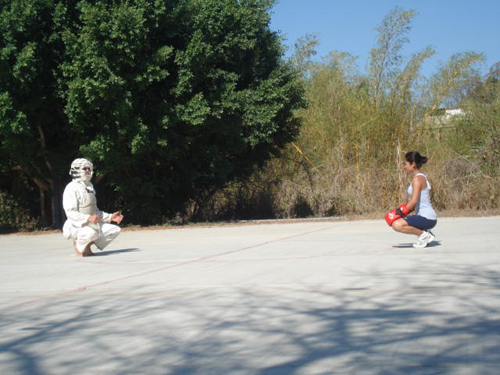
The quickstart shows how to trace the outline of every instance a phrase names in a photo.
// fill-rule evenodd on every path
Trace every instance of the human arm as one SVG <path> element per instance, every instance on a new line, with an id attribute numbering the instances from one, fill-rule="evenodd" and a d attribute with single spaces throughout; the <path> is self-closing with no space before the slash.
<path id="1" fill-rule="evenodd" d="M 115 222 L 119 225 L 123 219 L 123 214 L 122 216 L 120 212 L 115 212 L 111 214 L 100 210 L 98 210 L 98 212 L 96 216 L 98 216 L 100 222 L 101 221 L 107 223 Z"/>
<path id="2" fill-rule="evenodd" d="M 111 223 L 112 219 L 112 214 L 108 213 L 103 211 L 98 208 L 97 211 L 97 215 L 99 219 L 98 221 L 106 223 Z"/>
<path id="3" fill-rule="evenodd" d="M 414 211 L 419 202 L 420 198 L 420 194 L 422 189 L 423 184 L 427 182 L 423 176 L 416 176 L 413 178 L 412 185 L 412 195 L 410 199 L 406 204 L 407 208 L 408 208 L 409 212 Z"/>
<path id="4" fill-rule="evenodd" d="M 398 219 L 406 217 L 410 212 L 415 210 L 420 198 L 420 194 L 422 187 L 422 182 L 426 183 L 425 182 L 425 178 L 419 176 L 415 176 L 412 182 L 412 196 L 410 200 L 406 204 L 402 204 L 396 209 L 394 209 L 387 213 L 385 217 L 386 222 L 390 227 Z"/>

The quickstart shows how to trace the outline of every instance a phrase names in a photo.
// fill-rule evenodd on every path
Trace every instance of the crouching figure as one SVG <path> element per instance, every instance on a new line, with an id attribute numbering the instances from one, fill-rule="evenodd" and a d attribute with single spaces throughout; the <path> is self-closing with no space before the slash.
<path id="1" fill-rule="evenodd" d="M 63 228 L 63 236 L 67 239 L 72 239 L 73 243 L 73 247 L 77 256 L 90 256 L 95 254 L 91 251 L 91 246 L 93 245 L 102 250 L 118 236 L 120 232 L 120 227 L 110 223 L 115 221 L 118 225 L 124 217 L 117 211 L 112 214 L 104 212 L 98 209 L 97 205 L 96 194 L 91 179 L 93 175 L 93 165 L 89 160 L 82 158 L 73 160 L 69 173 L 73 179 L 66 187 L 63 194 L 63 205 L 67 218 Z"/>

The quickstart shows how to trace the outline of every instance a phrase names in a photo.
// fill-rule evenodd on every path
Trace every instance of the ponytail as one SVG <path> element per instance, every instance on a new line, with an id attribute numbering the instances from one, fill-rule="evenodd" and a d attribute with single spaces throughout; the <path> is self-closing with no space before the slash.
<path id="1" fill-rule="evenodd" d="M 405 154 L 405 158 L 407 162 L 411 163 L 415 163 L 419 170 L 422 166 L 424 164 L 428 161 L 428 157 L 422 156 L 419 152 L 415 151 L 412 151 Z"/>

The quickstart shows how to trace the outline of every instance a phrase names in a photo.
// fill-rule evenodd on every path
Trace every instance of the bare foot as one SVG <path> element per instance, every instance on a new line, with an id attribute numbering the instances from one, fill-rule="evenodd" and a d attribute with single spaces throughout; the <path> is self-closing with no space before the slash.
<path id="1" fill-rule="evenodd" d="M 83 257 L 91 256 L 95 255 L 91 250 L 91 245 L 94 243 L 91 243 L 87 245 L 83 253 L 82 254 Z"/>
<path id="2" fill-rule="evenodd" d="M 75 250 L 75 255 L 78 257 L 82 257 L 83 255 L 77 248 L 75 243 L 73 241 L 74 252 Z"/>

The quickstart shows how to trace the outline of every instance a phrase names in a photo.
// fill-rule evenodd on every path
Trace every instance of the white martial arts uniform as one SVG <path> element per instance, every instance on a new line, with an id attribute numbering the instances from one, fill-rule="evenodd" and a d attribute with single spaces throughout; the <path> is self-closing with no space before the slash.
<path id="1" fill-rule="evenodd" d="M 67 218 L 63 228 L 63 234 L 64 238 L 73 240 L 76 246 L 77 250 L 83 253 L 86 247 L 89 243 L 94 242 L 97 247 L 102 250 L 119 235 L 121 228 L 111 223 L 112 214 L 107 213 L 102 211 L 97 208 L 95 191 L 91 182 L 86 182 L 79 179 L 75 179 L 66 186 L 63 195 L 63 205 Z M 88 222 L 88 218 L 92 215 L 98 215 L 100 219 L 98 224 Z"/>

